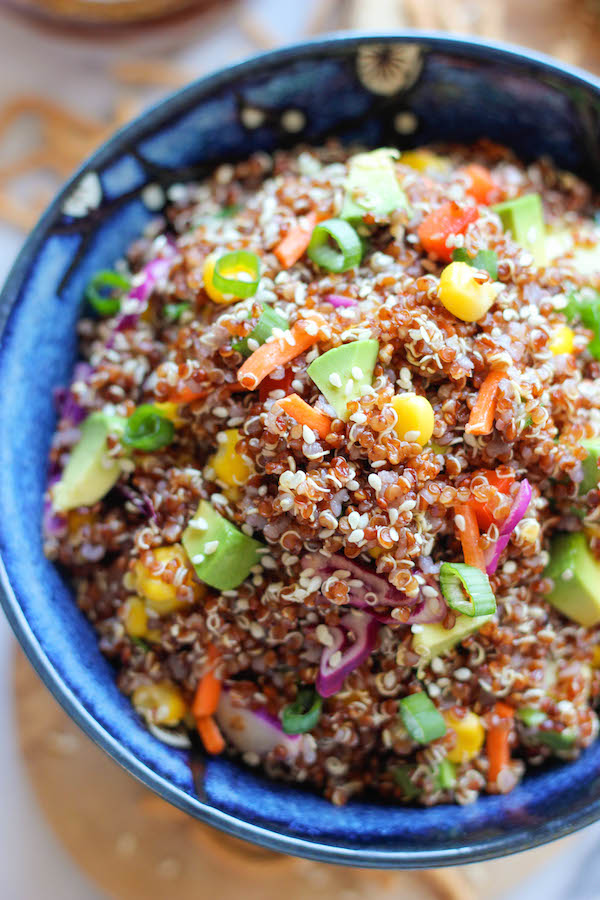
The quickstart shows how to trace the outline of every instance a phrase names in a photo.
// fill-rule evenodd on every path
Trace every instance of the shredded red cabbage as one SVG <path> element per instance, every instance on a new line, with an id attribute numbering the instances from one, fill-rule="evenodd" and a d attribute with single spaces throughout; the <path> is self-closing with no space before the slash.
<path id="1" fill-rule="evenodd" d="M 507 546 L 516 527 L 524 516 L 532 497 L 532 489 L 528 480 L 524 479 L 520 484 L 519 489 L 508 516 L 503 524 L 499 526 L 499 537 L 486 553 L 486 571 L 488 575 L 495 574 L 501 555 Z"/>
<path id="2" fill-rule="evenodd" d="M 340 690 L 346 677 L 366 660 L 375 646 L 380 625 L 370 614 L 354 609 L 340 619 L 340 626 L 328 629 L 333 639 L 332 645 L 323 649 L 316 684 L 318 693 L 323 697 L 332 696 Z M 332 666 L 332 659 L 339 652 L 342 656 L 335 666 Z M 355 638 L 350 641 L 350 633 Z"/>
<path id="3" fill-rule="evenodd" d="M 145 265 L 140 274 L 140 280 L 123 301 L 123 310 L 117 317 L 113 332 L 107 343 L 107 348 L 111 349 L 114 344 L 115 337 L 118 332 L 133 328 L 146 308 L 148 300 L 157 283 L 165 279 L 168 274 L 177 251 L 173 242 L 168 242 L 164 247 L 163 255 L 152 260 Z"/>
<path id="4" fill-rule="evenodd" d="M 336 308 L 343 307 L 355 307 L 359 305 L 359 300 L 341 295 L 333 294 L 325 295 L 324 300 Z"/>
<path id="5" fill-rule="evenodd" d="M 316 572 L 325 580 L 337 571 L 345 571 L 351 574 L 343 579 L 348 588 L 348 604 L 358 609 L 365 610 L 380 623 L 391 625 L 404 625 L 435 623 L 443 620 L 447 612 L 447 606 L 435 579 L 430 575 L 424 575 L 428 591 L 414 598 L 409 597 L 393 586 L 387 579 L 355 560 L 351 560 L 340 554 L 335 554 L 329 557 L 319 553 L 305 555 L 301 561 L 302 569 Z M 404 622 L 392 616 L 381 607 L 409 609 L 411 614 Z M 360 587 L 353 585 L 351 581 L 361 581 Z"/>
<path id="6" fill-rule="evenodd" d="M 216 715 L 219 726 L 233 745 L 242 753 L 251 752 L 263 757 L 277 746 L 283 746 L 290 761 L 296 757 L 303 745 L 303 735 L 288 735 L 283 731 L 280 721 L 265 710 L 254 710 L 236 706 L 231 702 L 230 691 L 224 689 L 221 693 Z"/>

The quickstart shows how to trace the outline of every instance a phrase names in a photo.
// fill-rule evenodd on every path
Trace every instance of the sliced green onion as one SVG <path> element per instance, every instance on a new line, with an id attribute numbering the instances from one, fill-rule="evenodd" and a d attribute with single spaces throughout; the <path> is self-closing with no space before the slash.
<path id="1" fill-rule="evenodd" d="M 126 421 L 122 441 L 126 445 L 142 451 L 154 451 L 167 445 L 172 441 L 175 431 L 173 423 L 161 414 L 153 405 L 145 404 L 138 407 Z"/>
<path id="2" fill-rule="evenodd" d="M 436 773 L 436 783 L 439 789 L 444 790 L 451 790 L 456 784 L 456 769 L 454 764 L 449 759 L 445 758 L 438 765 Z"/>
<path id="3" fill-rule="evenodd" d="M 165 305 L 163 311 L 165 319 L 169 322 L 177 322 L 180 318 L 182 314 L 190 308 L 190 303 L 186 302 L 182 302 L 178 303 L 169 303 Z"/>
<path id="4" fill-rule="evenodd" d="M 571 729 L 565 729 L 562 731 L 557 731 L 553 730 L 537 732 L 536 737 L 537 742 L 542 744 L 556 751 L 567 750 L 573 747 L 576 740 L 576 735 Z"/>
<path id="5" fill-rule="evenodd" d="M 443 717 L 426 693 L 418 692 L 402 698 L 399 702 L 399 712 L 405 727 L 410 736 L 419 743 L 426 744 L 446 734 L 446 725 Z"/>
<path id="6" fill-rule="evenodd" d="M 274 310 L 269 306 L 265 304 L 256 325 L 247 337 L 234 344 L 232 348 L 246 356 L 250 356 L 253 351 L 248 347 L 248 341 L 251 339 L 255 341 L 260 345 L 264 344 L 271 335 L 274 328 L 278 328 L 285 332 L 289 327 L 289 323 L 282 315 Z"/>
<path id="7" fill-rule="evenodd" d="M 315 264 L 329 271 L 339 273 L 355 267 L 360 263 L 362 256 L 362 248 L 361 241 L 357 233 L 349 223 L 341 219 L 332 218 L 317 225 L 313 231 L 311 239 L 307 249 L 308 256 Z M 330 239 L 337 245 L 337 250 L 330 245 Z"/>
<path id="8" fill-rule="evenodd" d="M 416 786 L 412 780 L 412 775 L 414 775 L 415 767 L 407 764 L 396 767 L 393 771 L 393 777 L 396 784 L 401 788 L 403 795 L 406 800 L 411 800 L 416 798 L 420 793 L 420 789 Z"/>
<path id="9" fill-rule="evenodd" d="M 583 290 L 570 292 L 568 303 L 564 311 L 569 322 L 577 318 L 587 328 L 594 332 L 594 336 L 589 343 L 587 349 L 595 359 L 600 360 L 600 293 L 590 288 L 584 288 Z"/>
<path id="10" fill-rule="evenodd" d="M 87 285 L 85 292 L 85 298 L 97 313 L 102 316 L 112 316 L 119 312 L 121 304 L 121 297 L 130 290 L 131 284 L 126 277 L 112 270 L 104 270 L 95 274 Z"/>
<path id="11" fill-rule="evenodd" d="M 282 727 L 284 732 L 288 734 L 299 734 L 310 732 L 317 724 L 321 715 L 323 701 L 313 686 L 308 687 L 300 687 L 295 701 L 284 708 L 282 716 Z"/>
<path id="12" fill-rule="evenodd" d="M 495 251 L 489 250 L 481 250 L 472 258 L 464 248 L 457 248 L 453 250 L 452 257 L 453 261 L 462 262 L 466 263 L 471 266 L 487 271 L 492 279 L 496 280 L 498 276 L 498 257 Z"/>
<path id="13" fill-rule="evenodd" d="M 534 728 L 538 728 L 547 718 L 546 714 L 539 710 L 534 708 L 520 708 L 516 710 L 516 717 L 527 727 Z"/>
<path id="14" fill-rule="evenodd" d="M 496 611 L 496 600 L 491 589 L 488 575 L 475 567 L 461 563 L 443 563 L 440 570 L 440 583 L 442 592 L 450 608 L 457 612 L 473 617 L 492 614 Z"/>
<path id="15" fill-rule="evenodd" d="M 223 207 L 216 214 L 216 218 L 230 218 L 234 216 L 242 207 L 238 204 L 232 204 Z"/>
<path id="16" fill-rule="evenodd" d="M 214 267 L 213 278 L 213 285 L 224 294 L 242 298 L 247 298 L 253 296 L 257 289 L 260 277 L 260 260 L 257 255 L 249 251 L 237 250 L 225 254 L 217 259 Z"/>

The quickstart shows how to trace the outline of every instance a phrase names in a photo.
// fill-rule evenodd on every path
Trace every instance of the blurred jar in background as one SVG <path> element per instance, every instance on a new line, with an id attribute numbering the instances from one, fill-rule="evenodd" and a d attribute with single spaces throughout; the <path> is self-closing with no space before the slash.
<path id="1" fill-rule="evenodd" d="M 18 11 L 25 12 L 50 20 L 76 25 L 122 25 L 147 22 L 160 19 L 185 10 L 199 9 L 207 4 L 205 0 L 7 0 L 6 5 Z"/>

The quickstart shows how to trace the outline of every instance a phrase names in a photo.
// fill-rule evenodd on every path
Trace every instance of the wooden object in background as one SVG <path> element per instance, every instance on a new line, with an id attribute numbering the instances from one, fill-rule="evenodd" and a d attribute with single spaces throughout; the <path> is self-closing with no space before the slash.
<path id="1" fill-rule="evenodd" d="M 19 649 L 15 658 L 15 704 L 17 732 L 25 768 L 44 817 L 66 850 L 96 886 L 114 900 L 163 900 L 167 897 L 183 900 L 305 900 L 480 900 L 498 900 L 550 858 L 555 858 L 569 839 L 519 856 L 462 868 L 412 872 L 387 872 L 337 867 L 280 855 L 229 837 L 194 820 L 151 793 L 104 754 L 74 724 L 49 694 Z"/>

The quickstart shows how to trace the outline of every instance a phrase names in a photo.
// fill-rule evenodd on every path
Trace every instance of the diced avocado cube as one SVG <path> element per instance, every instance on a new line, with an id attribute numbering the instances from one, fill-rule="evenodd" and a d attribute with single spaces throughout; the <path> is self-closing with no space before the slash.
<path id="1" fill-rule="evenodd" d="M 340 218 L 353 222 L 362 220 L 369 213 L 378 218 L 383 218 L 399 208 L 408 209 L 408 203 L 405 195 L 398 182 L 393 161 L 399 155 L 396 150 L 388 148 L 380 148 L 370 152 L 354 155 L 349 161 L 349 169 L 345 187 L 346 191 Z"/>
<path id="2" fill-rule="evenodd" d="M 589 452 L 583 463 L 584 478 L 579 487 L 579 495 L 587 494 L 590 490 L 597 488 L 600 477 L 600 472 L 598 466 L 600 454 L 600 438 L 583 439 L 580 444 Z"/>
<path id="3" fill-rule="evenodd" d="M 545 572 L 545 576 L 553 581 L 554 587 L 546 599 L 565 616 L 578 624 L 588 627 L 600 624 L 600 564 L 591 551 L 584 533 L 578 532 L 558 534 L 552 541 L 550 552 L 550 562 Z"/>
<path id="4" fill-rule="evenodd" d="M 360 399 L 372 384 L 373 374 L 379 351 L 378 340 L 359 340 L 340 346 L 328 351 L 313 361 L 308 368 L 308 374 L 334 409 L 338 417 L 345 421 L 348 417 L 347 403 Z"/>
<path id="5" fill-rule="evenodd" d="M 496 205 L 491 208 L 499 215 L 505 230 L 510 231 L 514 240 L 531 251 L 537 264 L 542 265 L 546 264 L 545 228 L 542 202 L 539 194 L 531 193 Z"/>
<path id="6" fill-rule="evenodd" d="M 260 562 L 260 553 L 262 546 L 259 542 L 245 534 L 217 512 L 208 501 L 202 500 L 193 519 L 189 523 L 182 536 L 182 543 L 199 579 L 209 585 L 221 591 L 233 589 L 242 583 L 248 576 L 252 568 Z"/>
<path id="7" fill-rule="evenodd" d="M 120 460 L 108 457 L 107 437 L 110 433 L 119 437 L 123 430 L 125 420 L 99 412 L 94 412 L 86 418 L 80 427 L 81 435 L 70 456 L 61 478 L 51 490 L 53 506 L 55 510 L 62 512 L 82 506 L 90 506 L 104 497 L 117 481 L 122 471 Z"/>
<path id="8" fill-rule="evenodd" d="M 464 615 L 458 615 L 454 626 L 450 629 L 446 629 L 440 624 L 426 624 L 421 626 L 422 630 L 414 634 L 412 640 L 412 649 L 425 659 L 430 659 L 443 654 L 455 646 L 468 636 L 476 631 L 493 618 L 493 615 L 488 615 L 476 617 L 471 617 Z"/>

